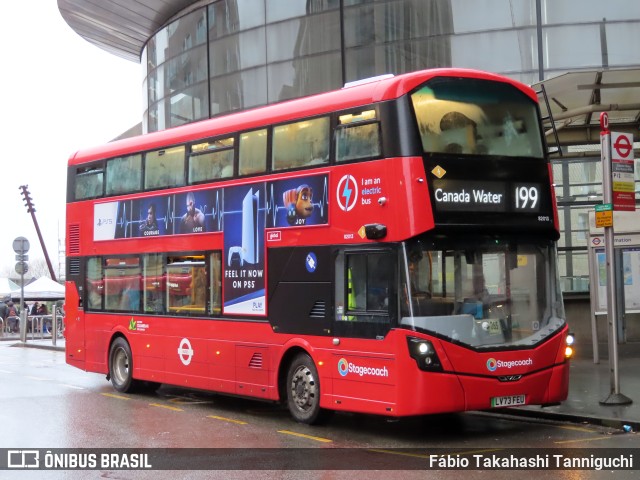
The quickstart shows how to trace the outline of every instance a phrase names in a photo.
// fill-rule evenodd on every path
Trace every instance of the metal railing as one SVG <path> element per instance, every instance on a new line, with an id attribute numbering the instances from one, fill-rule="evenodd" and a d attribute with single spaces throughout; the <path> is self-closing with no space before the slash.
<path id="1" fill-rule="evenodd" d="M 64 316 L 59 313 L 47 315 L 31 315 L 27 316 L 27 334 L 24 338 L 28 340 L 45 339 L 50 334 L 52 339 L 52 343 L 55 347 L 57 338 L 63 338 L 64 328 Z M 12 316 L 5 319 L 0 318 L 0 337 L 4 337 L 7 334 L 15 334 L 20 333 L 21 327 L 21 319 L 17 316 Z"/>

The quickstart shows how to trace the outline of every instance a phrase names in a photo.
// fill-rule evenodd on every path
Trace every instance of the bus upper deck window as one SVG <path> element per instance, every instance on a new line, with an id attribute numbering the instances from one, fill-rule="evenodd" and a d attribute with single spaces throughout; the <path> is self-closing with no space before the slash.
<path id="1" fill-rule="evenodd" d="M 235 141 L 234 137 L 207 141 L 192 145 L 190 149 L 188 164 L 188 182 L 189 184 L 222 178 L 227 178 L 233 176 L 234 164 L 234 145 Z"/>
<path id="2" fill-rule="evenodd" d="M 183 145 L 149 152 L 145 154 L 144 186 L 146 190 L 160 188 L 180 186 L 185 185 L 185 148 Z"/>
<path id="3" fill-rule="evenodd" d="M 90 167 L 78 169 L 75 178 L 75 199 L 80 200 L 99 197 L 103 195 L 104 179 L 104 171 L 102 167 Z"/>
<path id="4" fill-rule="evenodd" d="M 359 113 L 343 115 L 339 116 L 339 124 L 337 129 L 335 138 L 336 144 L 336 161 L 339 162 L 365 158 L 377 157 L 381 154 L 380 141 L 380 131 L 379 124 L 376 120 L 376 110 L 366 110 Z"/>
<path id="5" fill-rule="evenodd" d="M 107 161 L 106 176 L 106 195 L 115 195 L 123 193 L 136 192 L 141 189 L 142 171 L 142 154 L 136 154 L 127 156 L 115 158 Z"/>
<path id="6" fill-rule="evenodd" d="M 273 141 L 272 166 L 273 170 L 280 170 L 329 163 L 329 117 L 322 117 L 278 126 L 274 128 Z"/>
<path id="7" fill-rule="evenodd" d="M 239 142 L 239 175 L 247 175 L 257 173 L 262 173 L 266 171 L 267 133 L 267 129 L 262 129 L 241 134 Z"/>
<path id="8" fill-rule="evenodd" d="M 411 95 L 412 102 L 424 152 L 464 155 L 481 155 L 544 158 L 544 152 L 537 108 L 535 101 L 516 88 L 508 83 L 466 78 L 436 78 L 421 87 Z"/>

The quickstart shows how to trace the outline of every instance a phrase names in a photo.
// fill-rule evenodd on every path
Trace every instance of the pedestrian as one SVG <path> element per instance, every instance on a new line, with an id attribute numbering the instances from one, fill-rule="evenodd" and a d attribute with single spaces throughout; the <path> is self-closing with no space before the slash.
<path id="1" fill-rule="evenodd" d="M 10 301 L 6 304 L 8 311 L 7 318 L 6 320 L 8 324 L 9 330 L 11 333 L 15 333 L 19 331 L 19 320 L 18 315 L 19 311 L 17 307 L 13 302 L 14 301 L 8 300 Z"/>
<path id="2" fill-rule="evenodd" d="M 0 299 L 0 319 L 2 322 L 2 328 L 6 330 L 7 329 L 7 325 L 5 322 L 7 321 L 8 313 L 8 308 L 6 302 L 11 299 L 7 298 L 3 298 L 5 299 Z"/>

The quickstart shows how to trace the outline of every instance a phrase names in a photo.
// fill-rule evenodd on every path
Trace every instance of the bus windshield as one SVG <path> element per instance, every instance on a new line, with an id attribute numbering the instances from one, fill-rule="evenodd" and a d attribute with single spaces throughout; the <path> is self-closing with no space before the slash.
<path id="1" fill-rule="evenodd" d="M 523 93 L 510 84 L 469 78 L 435 78 L 425 84 L 411 95 L 412 102 L 420 132 L 424 153 L 443 153 L 463 155 L 480 155 L 543 158 L 543 145 L 535 103 Z"/>
<path id="2" fill-rule="evenodd" d="M 551 242 L 532 243 L 510 242 L 503 244 L 495 241 L 479 242 L 475 239 L 451 248 L 439 249 L 437 245 L 414 240 L 405 244 L 404 257 L 405 273 L 401 277 L 401 325 L 431 333 L 476 348 L 505 348 L 532 347 L 554 333 L 564 325 L 564 311 L 555 262 L 555 248 Z"/>

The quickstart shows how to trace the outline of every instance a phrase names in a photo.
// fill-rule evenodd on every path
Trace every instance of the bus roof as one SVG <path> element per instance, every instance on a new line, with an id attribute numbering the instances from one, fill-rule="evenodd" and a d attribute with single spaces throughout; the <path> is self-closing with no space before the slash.
<path id="1" fill-rule="evenodd" d="M 394 99 L 406 94 L 429 79 L 441 76 L 448 77 L 465 77 L 499 81 L 513 85 L 537 103 L 537 96 L 531 88 L 512 79 L 495 74 L 471 69 L 443 68 L 418 71 L 394 76 L 382 76 L 369 81 L 357 82 L 352 86 L 348 85 L 341 89 L 227 114 L 208 119 L 139 136 L 119 140 L 106 144 L 77 151 L 69 160 L 69 165 L 79 165 L 96 160 L 128 155 L 137 152 L 156 149 L 240 131 L 256 129 L 273 124 L 281 123 L 301 118 L 320 115 Z"/>

